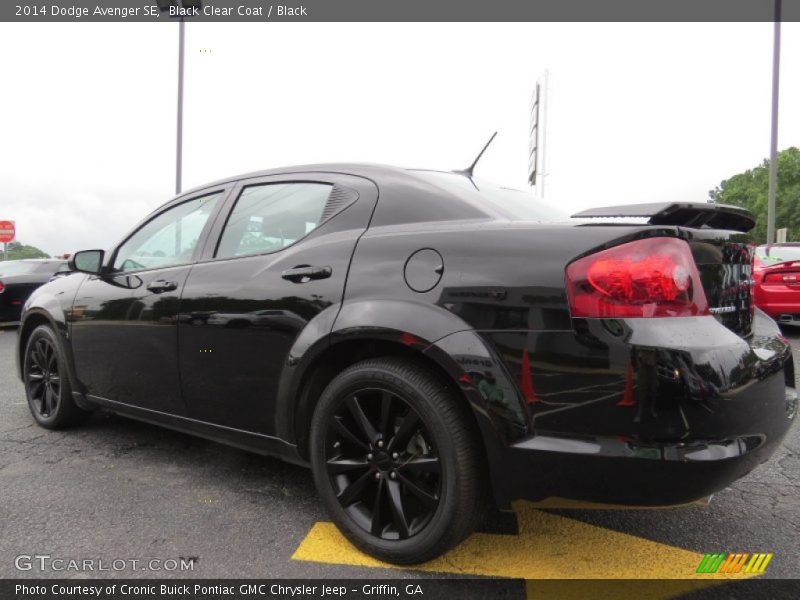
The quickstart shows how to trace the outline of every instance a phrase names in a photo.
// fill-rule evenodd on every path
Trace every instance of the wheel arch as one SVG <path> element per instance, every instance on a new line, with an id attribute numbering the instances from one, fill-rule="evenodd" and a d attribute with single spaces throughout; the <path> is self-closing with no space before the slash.
<path id="1" fill-rule="evenodd" d="M 372 358 L 401 357 L 411 359 L 434 374 L 463 401 L 467 400 L 463 395 L 457 384 L 443 366 L 424 352 L 426 343 L 408 333 L 394 330 L 372 331 L 369 335 L 334 335 L 328 344 L 317 353 L 305 367 L 296 390 L 289 424 L 291 437 L 303 457 L 307 459 L 309 445 L 308 432 L 312 416 L 318 400 L 324 389 L 343 370 L 355 364 Z"/>
<path id="2" fill-rule="evenodd" d="M 299 457 L 304 461 L 308 460 L 310 422 L 317 402 L 323 390 L 336 375 L 353 364 L 370 358 L 401 356 L 413 359 L 436 375 L 453 393 L 458 400 L 467 404 L 470 416 L 480 435 L 497 506 L 502 509 L 510 509 L 510 501 L 502 475 L 504 459 L 510 440 L 507 431 L 522 427 L 519 423 L 509 424 L 507 416 L 499 415 L 480 393 L 477 386 L 459 362 L 459 356 L 475 353 L 494 357 L 494 353 L 479 336 L 457 317 L 437 306 L 393 301 L 379 307 L 373 301 L 366 307 L 343 308 L 329 334 L 321 336 L 312 343 L 301 334 L 283 372 L 276 410 L 276 429 L 278 436 L 294 444 Z M 389 324 L 370 323 L 366 315 L 390 315 Z"/>
<path id="3" fill-rule="evenodd" d="M 51 313 L 52 307 L 47 307 L 37 304 L 36 306 L 28 308 L 25 313 L 18 329 L 18 339 L 16 357 L 17 375 L 22 380 L 23 370 L 24 354 L 30 336 L 35 329 L 42 325 L 48 325 L 55 333 L 63 349 L 65 345 L 63 342 L 66 332 L 66 321 L 60 307 L 56 303 L 56 317 Z M 68 360 L 68 368 L 72 368 L 71 360 Z"/>
<path id="4" fill-rule="evenodd" d="M 87 401 L 83 392 L 77 385 L 78 379 L 76 375 L 74 359 L 69 338 L 69 331 L 66 316 L 61 306 L 55 298 L 45 299 L 37 298 L 36 304 L 27 309 L 19 326 L 16 359 L 18 378 L 23 379 L 24 354 L 29 339 L 34 330 L 41 325 L 47 325 L 53 330 L 64 357 L 64 362 L 72 388 L 73 396 L 77 405 L 85 410 L 91 410 L 91 404 Z"/>
<path id="5" fill-rule="evenodd" d="M 309 388 L 314 389 L 320 379 L 328 382 L 342 369 L 361 360 L 395 354 L 419 355 L 435 341 L 453 332 L 470 328 L 463 320 L 440 307 L 428 303 L 378 298 L 374 299 L 354 300 L 329 306 L 308 323 L 293 343 L 282 372 L 276 402 L 274 430 L 279 437 L 297 445 L 300 454 L 307 455 L 302 433 L 298 434 L 298 421 L 304 425 L 311 421 L 308 415 Z"/>

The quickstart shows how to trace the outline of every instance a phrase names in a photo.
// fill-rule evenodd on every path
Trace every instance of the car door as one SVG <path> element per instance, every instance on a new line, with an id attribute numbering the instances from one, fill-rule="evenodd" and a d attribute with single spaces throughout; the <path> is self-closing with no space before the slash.
<path id="1" fill-rule="evenodd" d="M 78 289 L 70 316 L 72 344 L 76 373 L 80 384 L 91 397 L 171 414 L 185 415 L 185 406 L 181 400 L 177 356 L 177 331 L 179 295 L 194 262 L 201 250 L 214 216 L 221 207 L 226 189 L 221 188 L 182 198 L 150 217 L 118 246 L 108 257 L 109 273 L 102 276 L 88 276 Z"/>
<path id="2" fill-rule="evenodd" d="M 179 349 L 182 391 L 190 418 L 252 432 L 270 434 L 274 432 L 273 413 L 280 375 L 296 337 L 325 309 L 335 309 L 342 300 L 348 267 L 359 235 L 367 228 L 377 197 L 377 187 L 364 178 L 326 173 L 304 173 L 247 180 L 238 184 L 209 239 L 203 261 L 195 265 L 185 285 L 180 304 Z"/>

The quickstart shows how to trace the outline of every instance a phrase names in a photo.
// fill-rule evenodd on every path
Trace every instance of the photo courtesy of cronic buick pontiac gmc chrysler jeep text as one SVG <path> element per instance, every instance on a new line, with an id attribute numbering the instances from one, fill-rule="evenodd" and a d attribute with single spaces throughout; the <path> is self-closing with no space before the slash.
<path id="1" fill-rule="evenodd" d="M 34 419 L 47 429 L 74 425 L 98 407 L 311 467 L 321 499 L 344 535 L 362 550 L 391 563 L 414 563 L 431 559 L 462 541 L 479 524 L 484 502 L 509 511 L 513 500 L 555 496 L 616 504 L 663 505 L 691 502 L 723 488 L 770 458 L 796 416 L 792 352 L 775 323 L 751 302 L 753 247 L 746 232 L 755 225 L 751 214 L 739 208 L 705 203 L 644 204 L 590 210 L 565 219 L 533 196 L 474 180 L 469 172 L 438 172 L 363 165 L 317 165 L 254 173 L 203 186 L 173 199 L 146 218 L 111 251 L 79 251 L 70 262 L 79 274 L 55 280 L 36 290 L 24 306 L 18 345 L 19 370 Z"/>

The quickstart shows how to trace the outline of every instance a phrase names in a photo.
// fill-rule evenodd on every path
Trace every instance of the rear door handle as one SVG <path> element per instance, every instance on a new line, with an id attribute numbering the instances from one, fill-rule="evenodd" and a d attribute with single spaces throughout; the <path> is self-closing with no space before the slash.
<path id="1" fill-rule="evenodd" d="M 281 273 L 282 278 L 295 283 L 305 283 L 312 280 L 324 279 L 330 277 L 333 269 L 329 266 L 321 267 L 317 267 L 305 265 L 301 265 L 290 269 L 286 270 Z"/>
<path id="2" fill-rule="evenodd" d="M 156 280 L 147 284 L 146 288 L 151 291 L 155 293 L 163 293 L 163 292 L 176 290 L 178 286 L 177 282 L 161 280 Z"/>

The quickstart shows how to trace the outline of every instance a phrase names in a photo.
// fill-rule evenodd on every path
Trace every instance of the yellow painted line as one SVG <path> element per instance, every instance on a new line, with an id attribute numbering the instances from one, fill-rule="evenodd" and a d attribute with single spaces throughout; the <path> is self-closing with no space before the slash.
<path id="1" fill-rule="evenodd" d="M 515 506 L 521 531 L 517 536 L 476 533 L 442 557 L 410 568 L 421 571 L 510 578 L 541 579 L 712 579 L 718 582 L 721 576 L 695 573 L 703 554 L 675 547 L 537 510 L 527 503 L 521 503 Z M 291 558 L 298 560 L 377 568 L 399 568 L 365 555 L 350 544 L 331 522 L 318 522 L 312 527 Z M 726 574 L 721 578 L 728 579 L 748 577 L 744 574 Z"/>

